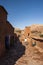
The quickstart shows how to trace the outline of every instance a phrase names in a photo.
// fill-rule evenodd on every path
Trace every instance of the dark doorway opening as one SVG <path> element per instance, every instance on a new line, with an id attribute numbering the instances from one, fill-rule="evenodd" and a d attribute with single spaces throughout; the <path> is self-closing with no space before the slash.
<path id="1" fill-rule="evenodd" d="M 10 36 L 6 36 L 5 39 L 5 48 L 8 49 L 10 48 L 9 37 Z"/>

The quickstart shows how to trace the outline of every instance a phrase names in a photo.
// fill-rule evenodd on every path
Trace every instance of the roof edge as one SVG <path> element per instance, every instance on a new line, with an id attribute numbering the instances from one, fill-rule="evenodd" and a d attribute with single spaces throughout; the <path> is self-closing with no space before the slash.
<path id="1" fill-rule="evenodd" d="M 6 13 L 7 15 L 8 13 L 4 7 L 5 6 L 0 5 L 0 6 Z"/>

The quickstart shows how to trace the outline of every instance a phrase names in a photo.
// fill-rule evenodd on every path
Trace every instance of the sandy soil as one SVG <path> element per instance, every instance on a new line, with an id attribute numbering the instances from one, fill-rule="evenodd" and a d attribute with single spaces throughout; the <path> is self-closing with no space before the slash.
<path id="1" fill-rule="evenodd" d="M 43 52 L 41 53 L 36 47 L 32 47 L 28 42 L 27 44 L 25 43 L 22 44 L 26 47 L 25 53 L 22 57 L 17 60 L 15 65 L 43 65 Z"/>

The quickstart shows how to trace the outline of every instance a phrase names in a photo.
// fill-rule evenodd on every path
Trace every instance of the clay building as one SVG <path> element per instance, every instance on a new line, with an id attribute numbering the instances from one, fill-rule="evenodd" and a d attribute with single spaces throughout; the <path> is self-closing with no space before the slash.
<path id="1" fill-rule="evenodd" d="M 8 13 L 7 12 L 3 6 L 0 6 L 0 56 L 5 53 L 3 52 L 5 51 L 7 46 L 8 46 L 9 43 L 10 45 L 11 38 L 14 38 L 13 34 L 14 36 L 14 29 L 12 25 L 7 21 L 7 17 Z"/>
<path id="2" fill-rule="evenodd" d="M 24 30 L 22 30 L 21 35 L 21 41 L 24 41 L 26 37 L 27 40 L 30 34 L 30 26 L 27 27 L 26 26 Z"/>
<path id="3" fill-rule="evenodd" d="M 25 27 L 24 32 L 25 37 L 29 36 L 30 34 L 30 27 Z"/>

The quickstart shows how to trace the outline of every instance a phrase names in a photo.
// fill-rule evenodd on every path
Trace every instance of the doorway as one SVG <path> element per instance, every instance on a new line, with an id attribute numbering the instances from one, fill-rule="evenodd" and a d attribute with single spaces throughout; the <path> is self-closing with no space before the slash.
<path id="1" fill-rule="evenodd" d="M 6 36 L 5 39 L 5 48 L 8 49 L 10 48 L 10 41 L 9 43 L 10 39 L 10 36 Z"/>

